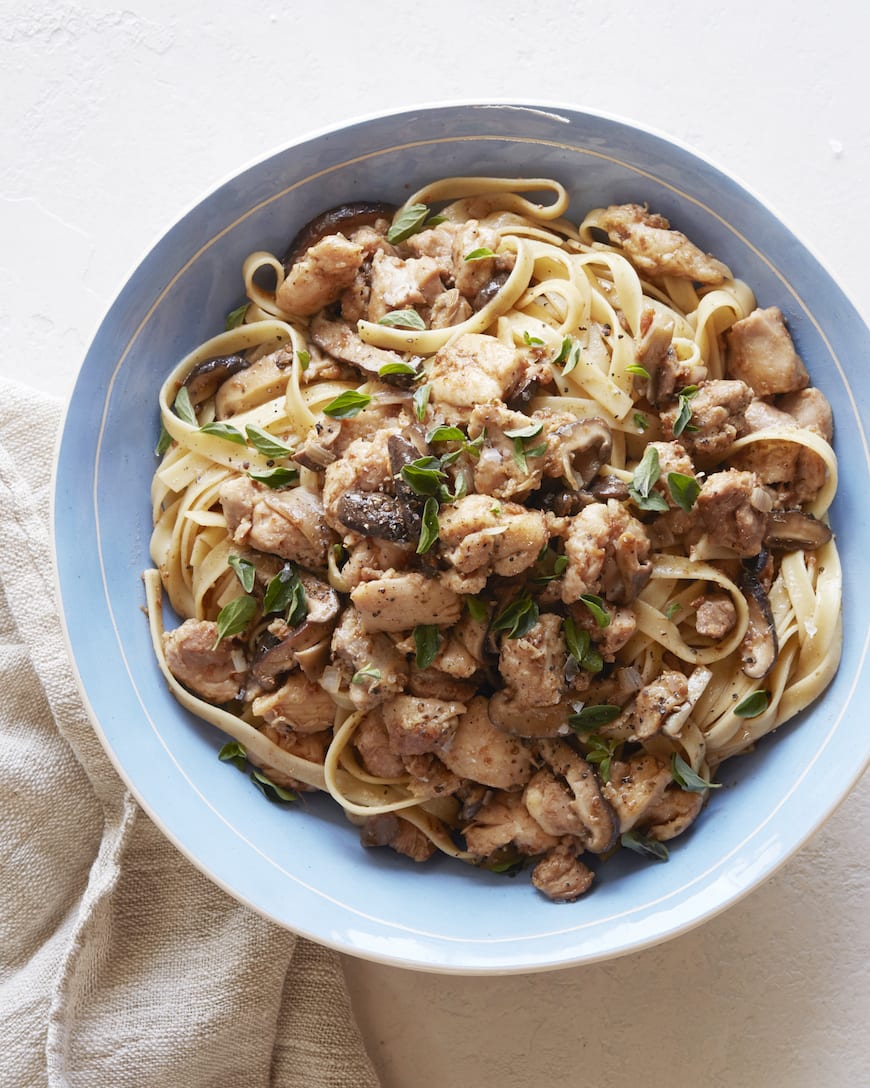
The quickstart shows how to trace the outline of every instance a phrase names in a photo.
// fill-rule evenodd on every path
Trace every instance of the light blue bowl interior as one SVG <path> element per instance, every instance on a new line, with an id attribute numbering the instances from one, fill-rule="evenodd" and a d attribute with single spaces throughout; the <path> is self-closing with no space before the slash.
<path id="1" fill-rule="evenodd" d="M 728 906 L 767 876 L 811 834 L 842 798 L 870 758 L 870 735 L 858 699 L 865 696 L 870 581 L 863 570 L 870 493 L 863 370 L 870 355 L 870 334 L 847 299 L 811 254 L 758 200 L 712 166 L 661 137 L 612 119 L 561 108 L 458 105 L 426 108 L 365 120 L 281 150 L 218 187 L 165 234 L 124 285 L 87 354 L 72 396 L 59 450 L 55 498 L 55 541 L 64 617 L 74 658 L 98 730 L 123 777 L 167 835 L 219 885 L 286 927 L 352 954 L 416 968 L 473 973 L 543 969 L 613 956 L 671 937 Z M 833 403 L 837 450 L 844 472 L 832 515 L 843 562 L 846 591 L 844 656 L 839 673 L 822 701 L 749 755 L 723 767 L 725 788 L 715 793 L 695 829 L 673 844 L 668 865 L 627 857 L 602 865 L 594 892 L 572 905 L 553 905 L 533 891 L 524 876 L 512 880 L 442 859 L 420 867 L 385 850 L 362 850 L 355 830 L 326 798 L 310 795 L 292 809 L 269 805 L 242 774 L 216 758 L 224 738 L 182 710 L 168 693 L 152 656 L 140 574 L 149 565 L 150 487 L 158 428 L 157 391 L 166 374 L 185 353 L 223 327 L 224 316 L 243 299 L 241 263 L 249 251 L 266 248 L 281 254 L 298 228 L 321 210 L 349 199 L 370 198 L 400 202 L 423 183 L 452 174 L 555 177 L 570 189 L 574 219 L 592 206 L 623 201 L 646 202 L 753 286 L 760 304 L 781 307 L 813 379 Z"/>

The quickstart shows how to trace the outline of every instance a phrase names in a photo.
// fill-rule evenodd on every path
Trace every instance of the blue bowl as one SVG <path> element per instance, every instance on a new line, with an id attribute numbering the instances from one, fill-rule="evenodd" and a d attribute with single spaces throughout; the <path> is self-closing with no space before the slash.
<path id="1" fill-rule="evenodd" d="M 490 103 L 431 106 L 352 122 L 284 148 L 232 177 L 190 210 L 161 238 L 124 285 L 94 339 L 71 396 L 59 450 L 54 501 L 55 550 L 66 632 L 95 727 L 124 780 L 162 830 L 206 875 L 238 899 L 281 925 L 336 949 L 382 962 L 443 972 L 504 973 L 561 967 L 623 954 L 675 936 L 723 910 L 766 878 L 815 832 L 853 786 L 870 758 L 866 713 L 870 582 L 864 570 L 870 516 L 867 417 L 862 368 L 870 355 L 870 335 L 852 305 L 810 252 L 755 196 L 717 168 L 662 136 L 609 117 L 557 106 Z M 631 855 L 604 864 L 592 893 L 572 905 L 553 905 L 526 884 L 443 858 L 418 867 L 386 850 L 362 850 L 357 833 L 327 797 L 309 795 L 293 808 L 268 805 L 244 776 L 216 758 L 224 737 L 180 708 L 165 686 L 152 653 L 140 573 L 149 565 L 150 487 L 158 428 L 157 391 L 169 370 L 190 350 L 223 327 L 223 319 L 242 299 L 241 261 L 255 248 L 281 252 L 298 227 L 323 209 L 361 196 L 396 202 L 436 177 L 467 174 L 555 177 L 572 192 L 571 216 L 578 220 L 589 207 L 630 201 L 647 203 L 753 286 L 760 305 L 781 307 L 815 383 L 834 406 L 837 456 L 847 468 L 830 515 L 839 542 L 846 589 L 843 658 L 839 673 L 822 699 L 751 753 L 723 765 L 723 782 L 692 831 L 672 844 L 669 864 L 648 863 Z"/>

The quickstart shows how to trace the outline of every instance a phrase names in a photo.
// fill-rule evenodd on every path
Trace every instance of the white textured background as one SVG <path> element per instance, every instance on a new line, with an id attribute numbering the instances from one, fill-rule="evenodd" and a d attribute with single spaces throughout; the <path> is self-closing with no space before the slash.
<path id="1" fill-rule="evenodd" d="M 870 185 L 870 17 L 855 0 L 809 6 L 780 2 L 583 3 L 451 0 L 423 6 L 385 0 L 239 5 L 210 0 L 132 2 L 128 6 L 0 1 L 0 369 L 58 395 L 69 391 L 88 342 L 122 280 L 166 225 L 228 174 L 279 144 L 350 116 L 428 101 L 481 97 L 552 100 L 609 112 L 667 131 L 723 166 L 771 203 L 837 277 L 865 316 L 870 319 L 868 192 Z M 663 947 L 607 963 L 545 975 L 464 979 L 417 974 L 359 962 L 347 963 L 358 1016 L 386 1088 L 517 1088 L 531 1084 L 684 1088 L 702 1081 L 715 1088 L 870 1087 L 869 883 L 866 860 L 870 838 L 870 782 L 866 778 L 822 832 L 762 888 L 720 917 Z"/>

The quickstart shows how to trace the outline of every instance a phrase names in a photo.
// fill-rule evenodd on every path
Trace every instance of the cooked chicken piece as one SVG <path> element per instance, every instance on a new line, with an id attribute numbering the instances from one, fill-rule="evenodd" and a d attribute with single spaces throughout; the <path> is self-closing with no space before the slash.
<path id="1" fill-rule="evenodd" d="M 733 628 L 736 622 L 736 609 L 730 596 L 724 593 L 713 592 L 705 595 L 692 602 L 695 609 L 695 624 L 698 634 L 718 641 L 726 637 Z"/>
<path id="2" fill-rule="evenodd" d="M 360 840 L 363 846 L 370 847 L 389 846 L 398 853 L 408 857 L 417 862 L 422 862 L 431 857 L 435 850 L 435 846 L 425 834 L 406 820 L 392 813 L 382 813 L 374 816 L 367 817 L 361 829 Z"/>
<path id="3" fill-rule="evenodd" d="M 451 327 L 460 324 L 472 316 L 473 311 L 470 303 L 459 293 L 458 289 L 454 287 L 438 296 L 432 304 L 430 312 L 429 325 L 430 329 L 438 329 Z"/>
<path id="4" fill-rule="evenodd" d="M 355 608 L 351 606 L 345 610 L 332 638 L 332 649 L 334 661 L 346 664 L 353 675 L 349 690 L 351 700 L 358 709 L 368 709 L 382 702 L 387 698 L 404 690 L 408 679 L 408 666 L 406 660 L 397 650 L 387 635 L 367 633 Z"/>
<path id="5" fill-rule="evenodd" d="M 352 285 L 365 255 L 362 246 L 349 240 L 339 233 L 327 235 L 306 251 L 303 257 L 294 263 L 276 292 L 276 302 L 281 309 L 291 314 L 305 316 L 313 314 L 339 299 L 343 291 Z"/>
<path id="6" fill-rule="evenodd" d="M 743 381 L 760 397 L 797 391 L 809 386 L 809 376 L 803 362 L 797 353 L 781 312 L 777 307 L 758 308 L 732 326 L 727 334 L 726 371 L 729 376 Z"/>
<path id="7" fill-rule="evenodd" d="M 433 666 L 420 670 L 412 659 L 407 692 L 415 696 L 467 703 L 476 694 L 479 684 L 477 679 L 459 679 Z"/>
<path id="8" fill-rule="evenodd" d="M 494 271 L 508 264 L 508 257 L 488 258 L 466 261 L 466 256 L 478 249 L 488 249 L 495 253 L 499 244 L 498 232 L 471 218 L 463 223 L 448 221 L 414 235 L 405 242 L 406 248 L 417 257 L 428 257 L 434 261 L 448 286 L 455 287 L 462 296 L 472 300 L 492 276 Z"/>
<path id="9" fill-rule="evenodd" d="M 668 785 L 673 781 L 669 765 L 648 754 L 641 753 L 625 761 L 612 761 L 609 780 L 603 787 L 603 795 L 612 807 L 618 818 L 620 835 L 640 823 L 650 809 L 660 801 Z"/>
<path id="10" fill-rule="evenodd" d="M 730 469 L 710 475 L 702 485 L 696 504 L 705 529 L 718 544 L 733 550 L 741 557 L 756 556 L 761 550 L 768 522 L 768 516 L 773 504 L 771 496 L 756 473 L 734 469 Z"/>
<path id="11" fill-rule="evenodd" d="M 717 380 L 700 382 L 697 393 L 688 400 L 691 415 L 689 423 L 679 436 L 679 440 L 697 463 L 705 467 L 710 467 L 718 462 L 737 438 L 746 432 L 745 412 L 752 399 L 752 391 L 743 381 Z M 663 411 L 660 416 L 665 434 L 674 438 L 674 428 L 681 413 L 682 405 L 678 403 Z"/>
<path id="12" fill-rule="evenodd" d="M 381 706 L 377 706 L 368 711 L 360 721 L 353 735 L 353 743 L 364 769 L 373 775 L 385 778 L 397 778 L 404 774 L 405 768 L 401 757 L 393 751 L 383 717 Z"/>
<path id="13" fill-rule="evenodd" d="M 549 538 L 543 513 L 511 502 L 502 502 L 490 496 L 474 494 L 442 508 L 439 514 L 439 532 L 443 556 L 453 569 L 441 575 L 443 582 L 460 593 L 479 594 L 491 573 L 506 576 L 518 574 L 532 566 Z"/>
<path id="14" fill-rule="evenodd" d="M 388 312 L 432 304 L 444 290 L 438 263 L 433 258 L 426 256 L 405 260 L 378 252 L 374 256 L 371 269 L 371 294 L 367 319 L 376 323 Z"/>
<path id="15" fill-rule="evenodd" d="M 814 451 L 796 442 L 770 439 L 755 442 L 738 452 L 730 461 L 734 467 L 757 473 L 763 483 L 774 490 L 779 505 L 784 508 L 799 506 L 814 499 L 826 482 L 827 470 L 824 460 Z M 828 440 L 832 437 L 830 406 L 822 394 L 820 401 L 812 395 L 817 390 L 804 390 L 778 398 L 778 404 L 792 404 L 795 415 L 756 398 L 747 410 L 747 420 L 751 432 L 763 430 L 790 430 L 805 425 Z"/>
<path id="16" fill-rule="evenodd" d="M 361 583 L 381 577 L 385 572 L 404 569 L 414 556 L 414 546 L 372 538 L 365 538 L 349 547 L 349 557 L 341 570 L 342 579 L 350 591 Z"/>
<path id="17" fill-rule="evenodd" d="M 499 259 L 490 257 L 472 260 L 465 260 L 473 252 L 482 249 L 488 249 L 495 254 L 499 245 L 499 236 L 496 231 L 473 220 L 470 220 L 458 227 L 454 237 L 452 251 L 452 261 L 454 272 L 454 285 L 465 298 L 473 299 L 490 279 L 497 268 L 502 267 Z"/>
<path id="18" fill-rule="evenodd" d="M 609 623 L 601 628 L 591 610 L 581 603 L 570 607 L 570 613 L 578 627 L 589 631 L 592 644 L 605 661 L 613 661 L 615 656 L 625 645 L 634 634 L 637 627 L 637 621 L 633 609 L 629 607 L 612 607 L 608 609 Z"/>
<path id="19" fill-rule="evenodd" d="M 418 572 L 387 571 L 382 577 L 359 583 L 351 592 L 351 600 L 359 613 L 364 629 L 370 632 L 385 631 L 404 631 L 419 625 L 451 625 L 459 620 L 462 609 L 462 601 L 459 595 L 437 580 Z"/>
<path id="20" fill-rule="evenodd" d="M 833 437 L 833 414 L 830 404 L 824 394 L 818 388 L 812 387 L 783 395 L 777 398 L 776 404 L 779 409 L 792 417 L 798 426 L 811 430 L 830 443 Z"/>
<path id="21" fill-rule="evenodd" d="M 470 823 L 463 830 L 467 850 L 477 857 L 484 858 L 505 847 L 512 846 L 520 853 L 529 856 L 543 854 L 558 844 L 558 838 L 547 833 L 529 813 L 523 802 L 520 794 L 496 789 L 481 806 Z"/>
<path id="22" fill-rule="evenodd" d="M 245 684 L 247 665 L 242 648 L 231 639 L 223 639 L 218 643 L 217 623 L 203 620 L 187 619 L 177 629 L 163 633 L 163 647 L 168 667 L 177 680 L 192 692 L 208 702 L 220 704 L 237 698 Z"/>
<path id="23" fill-rule="evenodd" d="M 389 436 L 398 432 L 392 429 L 382 428 L 370 438 L 359 438 L 352 441 L 340 458 L 326 467 L 323 479 L 323 503 L 327 523 L 344 535 L 349 529 L 342 523 L 339 513 L 343 496 L 349 492 L 387 492 L 391 490 L 392 471 L 390 465 L 388 446 Z"/>
<path id="24" fill-rule="evenodd" d="M 630 603 L 647 583 L 652 569 L 649 558 L 650 544 L 643 525 L 628 513 L 627 509 L 615 499 L 604 503 L 591 503 L 571 520 L 564 549 L 569 561 L 562 583 L 562 600 L 568 605 L 584 594 L 600 594 L 609 601 L 620 604 Z"/>
<path id="25" fill-rule="evenodd" d="M 437 755 L 430 753 L 408 754 L 403 756 L 405 767 L 411 778 L 406 788 L 421 801 L 448 797 L 456 793 L 461 785 L 461 780 L 448 769 Z"/>
<path id="26" fill-rule="evenodd" d="M 443 409 L 471 409 L 476 405 L 495 400 L 503 400 L 522 374 L 523 365 L 520 353 L 491 336 L 466 333 L 442 347 L 433 357 L 429 375 L 432 387 L 431 397 Z M 457 411 L 445 411 L 453 418 L 462 421 L 467 413 Z"/>
<path id="27" fill-rule="evenodd" d="M 703 807 L 705 794 L 701 792 L 690 792 L 675 788 L 669 788 L 664 793 L 660 800 L 647 808 L 643 822 L 644 833 L 650 838 L 657 841 L 668 841 L 683 833 L 695 820 Z"/>
<path id="28" fill-rule="evenodd" d="M 537 743 L 536 750 L 547 765 L 531 779 L 524 793 L 524 803 L 533 817 L 548 833 L 560 836 L 567 834 L 576 837 L 584 848 L 594 853 L 604 853 L 614 845 L 619 830 L 615 814 L 603 796 L 598 779 L 590 764 L 563 740 L 542 740 Z"/>
<path id="29" fill-rule="evenodd" d="M 591 218 L 593 225 L 603 229 L 613 243 L 621 246 L 625 254 L 640 272 L 653 277 L 670 276 L 689 279 L 706 284 L 719 284 L 730 277 L 730 271 L 722 262 L 703 252 L 682 233 L 671 229 L 669 221 L 661 215 L 650 213 L 647 208 L 637 204 L 611 205 L 595 212 Z"/>
<path id="30" fill-rule="evenodd" d="M 278 690 L 254 699 L 252 705 L 253 713 L 273 725 L 283 725 L 300 734 L 316 733 L 332 727 L 335 720 L 335 703 L 319 684 L 311 682 L 299 671 L 288 676 Z"/>
<path id="31" fill-rule="evenodd" d="M 371 378 L 377 378 L 380 368 L 386 365 L 405 361 L 404 356 L 397 352 L 371 345 L 362 340 L 351 327 L 344 322 L 331 320 L 320 314 L 310 322 L 308 334 L 312 342 L 335 359 L 350 364 L 365 376 Z M 367 419 L 371 414 L 370 410 L 362 415 L 357 419 Z"/>
<path id="32" fill-rule="evenodd" d="M 502 403 L 494 402 L 475 406 L 468 420 L 468 437 L 474 440 L 485 433 L 485 439 L 473 467 L 474 487 L 477 492 L 505 499 L 524 496 L 541 485 L 544 462 L 541 452 L 546 452 L 546 443 L 540 433 L 526 441 L 505 436 L 505 432 L 521 431 L 544 426 L 540 420 L 532 419 L 520 412 L 511 411 Z M 539 453 L 527 454 L 525 450 L 534 450 L 542 445 L 545 449 Z"/>
<path id="33" fill-rule="evenodd" d="M 466 710 L 459 718 L 457 727 L 451 739 L 441 747 L 439 754 L 442 761 L 457 776 L 498 789 L 511 790 L 521 788 L 531 776 L 533 768 L 530 752 L 521 741 L 496 729 L 489 717 L 486 697 L 476 696 L 469 704 Z"/>
<path id="34" fill-rule="evenodd" d="M 576 857 L 576 850 L 571 843 L 561 843 L 550 851 L 534 868 L 531 875 L 531 881 L 534 886 L 551 900 L 557 902 L 573 902 L 590 888 L 594 880 L 594 873 Z"/>
<path id="35" fill-rule="evenodd" d="M 660 732 L 670 715 L 679 711 L 689 698 L 688 680 L 682 672 L 666 671 L 642 688 L 634 700 L 617 720 L 600 728 L 600 734 L 607 736 L 617 736 L 640 741 L 646 740 Z"/>
<path id="36" fill-rule="evenodd" d="M 567 650 L 560 616 L 551 613 L 542 615 L 528 633 L 518 638 L 505 638 L 500 649 L 499 668 L 508 697 L 516 703 L 533 707 L 552 706 L 559 702 L 563 692 Z"/>
<path id="37" fill-rule="evenodd" d="M 219 498 L 231 537 L 235 543 L 297 562 L 303 566 L 316 569 L 326 567 L 328 551 L 335 539 L 327 523 L 319 495 L 302 487 L 274 490 L 243 475 L 226 481 L 220 488 Z"/>
<path id="38" fill-rule="evenodd" d="M 383 718 L 393 751 L 403 756 L 435 752 L 448 742 L 457 728 L 458 718 L 467 708 L 463 703 L 447 702 L 436 699 L 426 699 L 408 695 L 395 695 L 384 702 L 382 709 Z"/>

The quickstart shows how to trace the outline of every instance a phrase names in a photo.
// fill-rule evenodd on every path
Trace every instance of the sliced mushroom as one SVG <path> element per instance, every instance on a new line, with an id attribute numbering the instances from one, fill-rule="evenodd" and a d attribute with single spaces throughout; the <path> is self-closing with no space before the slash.
<path id="1" fill-rule="evenodd" d="M 742 672 L 754 680 L 765 677 L 778 659 L 778 641 L 771 606 L 766 592 L 759 578 L 759 573 L 765 566 L 768 553 L 762 552 L 758 557 L 743 563 L 740 585 L 748 604 L 749 619 L 748 626 L 740 647 Z"/>
<path id="2" fill-rule="evenodd" d="M 498 729 L 515 736 L 529 738 L 553 738 L 565 734 L 568 729 L 567 722 L 573 709 L 567 699 L 553 706 L 537 707 L 522 704 L 513 699 L 508 692 L 501 690 L 495 693 L 490 700 L 489 712 L 491 721 Z"/>
<path id="3" fill-rule="evenodd" d="M 619 832 L 619 824 L 614 811 L 602 794 L 597 777 L 589 763 L 563 740 L 545 740 L 536 745 L 537 752 L 550 768 L 539 771 L 526 788 L 523 798 L 529 811 L 545 830 L 553 834 L 572 834 L 579 838 L 586 850 L 599 854 L 608 850 L 614 845 Z M 549 809 L 548 805 L 553 799 L 552 785 L 557 784 L 562 779 L 572 796 L 568 806 L 574 821 L 561 832 L 554 830 L 564 813 Z M 548 812 L 558 822 L 552 827 L 548 825 Z M 549 787 L 550 796 L 545 795 Z"/>
<path id="4" fill-rule="evenodd" d="M 361 226 L 372 225 L 380 219 L 392 220 L 396 209 L 393 205 L 381 202 L 357 201 L 337 206 L 322 213 L 310 221 L 296 234 L 283 259 L 284 266 L 287 270 L 310 248 L 327 235 L 340 232 L 346 235 Z"/>
<path id="5" fill-rule="evenodd" d="M 274 689 L 278 677 L 303 663 L 303 654 L 306 668 L 302 669 L 310 679 L 311 666 L 323 657 L 308 652 L 326 642 L 328 652 L 329 638 L 340 608 L 339 596 L 331 586 L 305 571 L 299 571 L 299 577 L 305 591 L 308 614 L 303 622 L 291 629 L 281 618 L 273 620 L 259 638 L 252 668 L 253 679 L 266 690 Z"/>
<path id="6" fill-rule="evenodd" d="M 473 299 L 472 305 L 475 312 L 479 310 L 492 301 L 507 281 L 510 275 L 510 271 L 500 271 L 492 276 L 477 292 Z"/>
<path id="7" fill-rule="evenodd" d="M 601 419 L 594 417 L 563 424 L 548 436 L 549 451 L 547 456 L 546 475 L 563 477 L 574 487 L 587 484 L 594 479 L 610 455 L 612 444 L 610 427 Z"/>
<path id="8" fill-rule="evenodd" d="M 772 510 L 769 515 L 764 541 L 767 547 L 789 551 L 804 549 L 815 549 L 830 541 L 833 535 L 830 528 L 811 514 L 795 509 L 788 510 Z"/>
<path id="9" fill-rule="evenodd" d="M 333 447 L 341 432 L 341 421 L 325 418 L 316 423 L 308 433 L 303 444 L 297 448 L 294 454 L 294 460 L 300 465 L 315 471 L 321 471 L 328 465 L 337 460 L 339 455 Z"/>
<path id="10" fill-rule="evenodd" d="M 349 491 L 342 495 L 338 503 L 338 516 L 341 523 L 349 529 L 364 536 L 396 542 L 407 542 L 412 539 L 408 533 L 401 503 L 396 496 L 380 492 Z"/>
<path id="11" fill-rule="evenodd" d="M 612 498 L 618 501 L 625 501 L 629 498 L 628 484 L 618 476 L 612 475 L 605 475 L 596 477 L 588 482 L 587 491 L 599 501 L 604 502 Z"/>
<path id="12" fill-rule="evenodd" d="M 385 366 L 400 363 L 414 364 L 414 360 L 409 361 L 403 354 L 371 345 L 365 342 L 344 322 L 330 320 L 321 314 L 314 318 L 309 327 L 309 337 L 316 345 L 333 358 L 352 365 L 366 377 L 406 387 L 414 377 L 411 373 L 389 374 L 381 376 L 380 372 Z"/>
<path id="13" fill-rule="evenodd" d="M 237 354 L 217 357 L 197 364 L 188 374 L 183 384 L 187 391 L 194 408 L 215 394 L 224 381 L 240 371 L 249 368 L 250 362 L 242 356 Z"/>
<path id="14" fill-rule="evenodd" d="M 422 523 L 422 500 L 404 479 L 402 469 L 420 456 L 418 449 L 410 442 L 399 435 L 391 435 L 387 442 L 394 489 L 407 535 L 405 539 L 412 541 L 419 539 Z"/>

